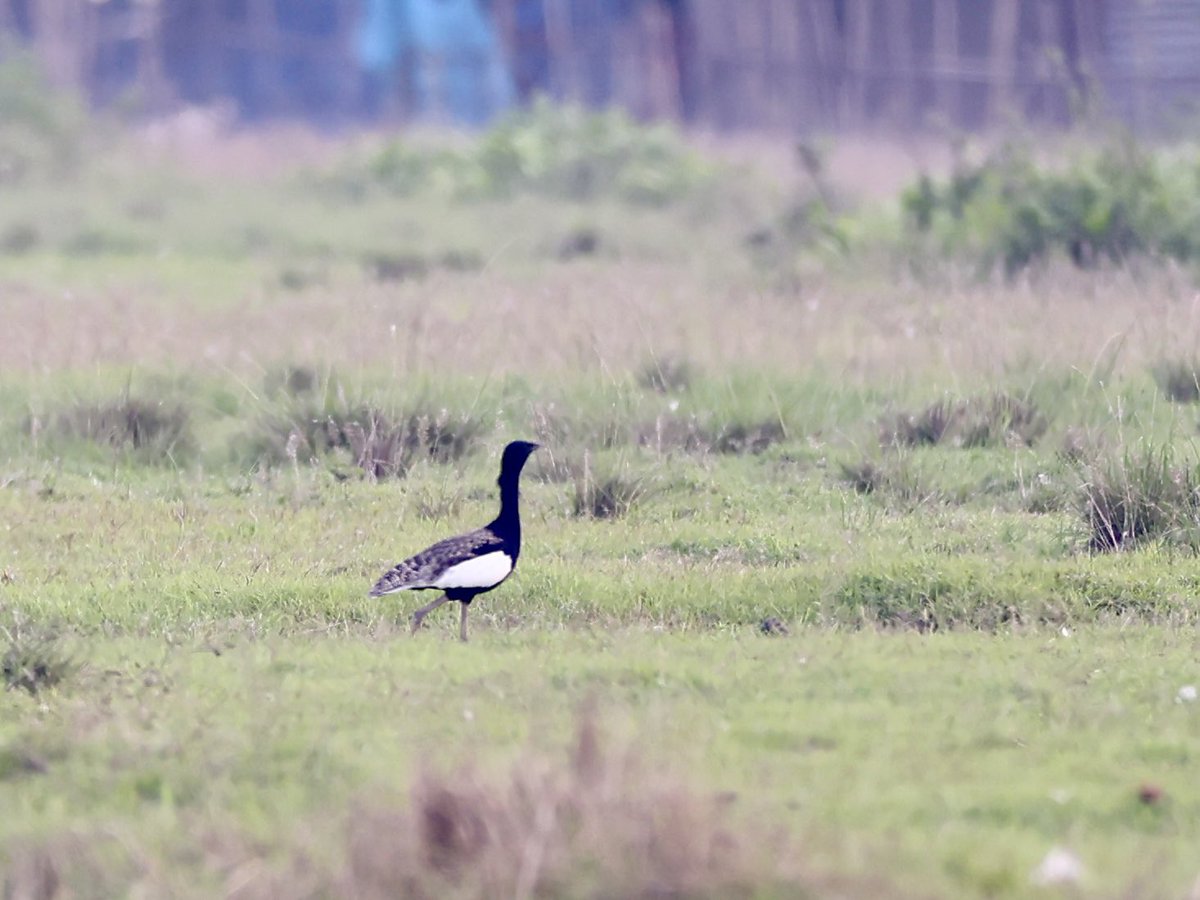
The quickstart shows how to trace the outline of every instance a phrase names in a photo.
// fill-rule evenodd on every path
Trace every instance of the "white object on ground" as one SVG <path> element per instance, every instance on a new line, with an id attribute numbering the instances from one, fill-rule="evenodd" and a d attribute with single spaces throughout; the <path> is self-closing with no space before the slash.
<path id="1" fill-rule="evenodd" d="M 1083 879 L 1084 868 L 1080 859 L 1068 849 L 1055 846 L 1050 850 L 1032 874 L 1032 881 L 1037 885 L 1043 886 L 1077 884 Z"/>

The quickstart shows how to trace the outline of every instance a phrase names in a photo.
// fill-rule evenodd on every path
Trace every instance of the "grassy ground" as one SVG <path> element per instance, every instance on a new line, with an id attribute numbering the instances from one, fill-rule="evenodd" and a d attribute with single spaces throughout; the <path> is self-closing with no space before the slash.
<path id="1" fill-rule="evenodd" d="M 1183 679 L 1195 674 L 1196 637 L 1153 629 L 1084 629 L 1071 633 L 914 636 L 808 630 L 774 641 L 745 630 L 655 631 L 647 627 L 479 630 L 472 645 L 458 646 L 444 622 L 420 640 L 408 640 L 383 616 L 374 624 L 270 634 L 201 628 L 163 638 L 111 638 L 88 650 L 88 666 L 48 699 L 5 694 L 5 839 L 18 867 L 98 868 L 115 888 L 129 878 L 151 892 L 269 894 L 278 877 L 322 885 L 371 877 L 346 849 L 369 839 L 366 853 L 401 854 L 421 833 L 355 834 L 354 823 L 399 814 L 434 786 L 471 798 L 483 815 L 516 817 L 510 828 L 536 830 L 512 806 L 512 780 L 574 779 L 579 709 L 594 703 L 607 790 L 638 828 L 658 814 L 670 817 L 658 839 L 685 845 L 648 850 L 649 879 L 722 893 L 721 879 L 741 875 L 740 866 L 753 864 L 757 889 L 792 896 L 799 884 L 817 892 L 1024 895 L 1030 873 L 1053 844 L 1072 847 L 1088 866 L 1087 893 L 1174 894 L 1194 876 L 1189 851 L 1200 817 L 1191 784 L 1195 750 L 1194 709 L 1175 700 Z M 552 884 L 595 852 L 601 880 L 621 878 L 626 822 L 583 822 L 594 835 L 589 845 L 557 848 L 542 877 Z M 510 884 L 504 861 L 467 847 L 462 891 Z M 434 892 L 440 875 L 419 868 L 438 843 L 428 839 L 412 859 L 394 860 Z M 572 813 L 554 809 L 555 842 L 572 843 Z M 711 861 L 709 842 L 730 834 L 729 860 Z M 79 844 L 98 858 L 74 857 Z"/>
<path id="2" fill-rule="evenodd" d="M 1029 896 L 1041 861 L 1057 846 L 1083 864 L 1066 889 L 1084 896 L 1181 896 L 1193 887 L 1200 810 L 1190 786 L 1200 738 L 1195 709 L 1197 589 L 1196 280 L 1188 269 L 1144 259 L 1080 271 L 1061 259 L 1005 278 L 947 259 L 907 266 L 866 238 L 852 256 L 831 251 L 818 235 L 760 236 L 794 207 L 796 184 L 728 174 L 654 206 L 612 193 L 566 200 L 533 190 L 486 198 L 348 190 L 360 170 L 326 147 L 319 168 L 263 179 L 209 165 L 190 174 L 129 147 L 123 161 L 18 183 L 0 214 L 0 644 L 9 689 L 0 700 L 0 864 L 7 896 L 146 894 L 156 896 Z M 515 578 L 472 607 L 473 642 L 458 645 L 454 612 L 440 610 L 414 639 L 405 626 L 418 597 L 365 597 L 382 568 L 437 538 L 490 518 L 499 448 L 514 436 L 541 440 L 523 487 L 527 547 Z M 896 211 L 873 196 L 849 231 L 888 227 Z"/>

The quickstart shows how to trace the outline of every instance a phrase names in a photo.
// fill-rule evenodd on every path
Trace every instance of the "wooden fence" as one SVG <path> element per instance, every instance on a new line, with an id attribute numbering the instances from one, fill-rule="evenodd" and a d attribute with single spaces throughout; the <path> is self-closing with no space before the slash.
<path id="1" fill-rule="evenodd" d="M 719 130 L 746 129 L 792 133 L 826 130 L 923 128 L 938 124 L 966 128 L 990 128 L 1016 117 L 1041 123 L 1066 124 L 1084 100 L 1106 94 L 1131 121 L 1149 123 L 1168 102 L 1183 106 L 1200 95 L 1200 0 L 674 0 L 482 0 L 491 15 L 517 95 L 527 99 L 538 93 L 598 106 L 616 104 L 645 119 L 668 118 Z M 151 111 L 232 96 L 246 117 L 356 115 L 366 79 L 355 58 L 354 37 L 362 0 L 0 0 L 0 30 L 15 33 L 34 47 L 57 82 L 82 87 L 100 104 L 132 89 Z M 395 102 L 383 105 L 400 119 L 411 114 L 412 59 L 400 64 L 384 89 Z"/>
<path id="2" fill-rule="evenodd" d="M 807 130 L 836 128 L 915 127 L 934 121 L 969 127 L 985 126 L 1015 115 L 1050 122 L 1064 122 L 1070 115 L 1074 98 L 1094 87 L 1105 66 L 1103 35 L 1104 5 L 1096 0 L 737 0 L 698 0 L 636 4 L 630 14 L 593 27 L 602 18 L 588 12 L 608 0 L 545 0 L 552 75 L 547 86 L 553 95 L 596 103 L 613 102 L 640 113 L 671 116 L 721 129 Z M 520 36 L 508 34 L 510 44 L 520 45 Z M 623 77 L 605 77 L 609 69 Z M 502 0 L 511 7 L 522 0 Z"/>

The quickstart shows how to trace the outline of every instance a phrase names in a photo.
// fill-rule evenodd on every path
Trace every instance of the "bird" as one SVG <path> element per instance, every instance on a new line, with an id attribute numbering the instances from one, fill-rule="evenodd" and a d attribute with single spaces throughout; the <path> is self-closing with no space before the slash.
<path id="1" fill-rule="evenodd" d="M 477 595 L 491 591 L 504 581 L 515 568 L 521 547 L 521 530 L 518 487 L 521 472 L 529 457 L 541 445 L 520 440 L 510 442 L 503 451 L 498 482 L 500 493 L 500 509 L 496 518 L 480 529 L 445 539 L 397 564 L 382 575 L 368 593 L 374 598 L 401 591 L 436 589 L 444 592 L 441 596 L 415 612 L 412 618 L 412 634 L 417 633 L 426 615 L 448 601 L 457 601 L 461 603 L 460 641 L 467 642 L 467 619 L 469 605 Z"/>

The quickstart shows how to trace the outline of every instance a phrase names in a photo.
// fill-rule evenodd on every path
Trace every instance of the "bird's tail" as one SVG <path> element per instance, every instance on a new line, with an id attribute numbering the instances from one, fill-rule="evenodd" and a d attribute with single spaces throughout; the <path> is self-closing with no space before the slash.
<path id="1" fill-rule="evenodd" d="M 411 569 L 402 564 L 391 569 L 382 575 L 369 592 L 369 597 L 377 597 L 403 590 L 422 586 L 414 580 L 414 574 Z"/>

